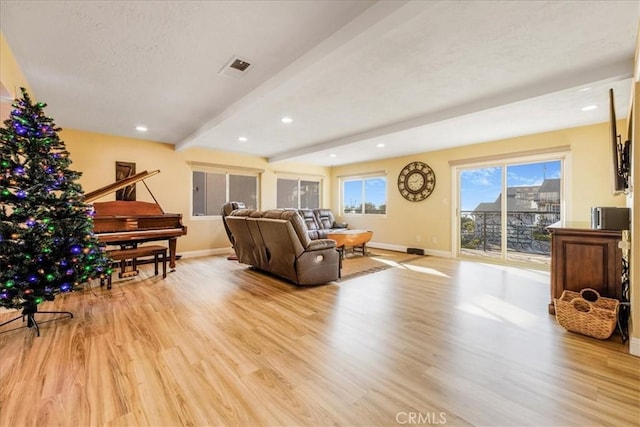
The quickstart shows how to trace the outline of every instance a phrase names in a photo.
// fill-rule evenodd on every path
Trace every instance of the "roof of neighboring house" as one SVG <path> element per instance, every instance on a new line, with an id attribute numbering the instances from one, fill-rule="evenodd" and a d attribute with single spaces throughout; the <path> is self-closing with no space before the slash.
<path id="1" fill-rule="evenodd" d="M 523 199 L 507 198 L 507 210 L 514 212 L 538 212 L 537 206 L 533 206 L 529 201 Z M 500 212 L 501 208 L 501 200 L 500 196 L 495 202 L 483 202 L 478 204 L 478 205 L 474 210 L 474 212 Z"/>
<path id="2" fill-rule="evenodd" d="M 491 212 L 500 211 L 500 203 L 496 202 L 483 202 L 478 204 L 478 205 L 474 210 L 474 212 Z"/>
<path id="3" fill-rule="evenodd" d="M 507 209 L 510 211 L 537 211 L 538 209 L 532 202 L 540 200 L 539 193 L 560 193 L 561 181 L 558 177 L 553 179 L 545 179 L 541 185 L 535 186 L 517 186 L 507 187 Z M 483 202 L 478 204 L 474 211 L 484 212 L 497 211 L 501 211 L 501 201 L 502 193 L 500 193 L 494 202 Z M 516 194 L 526 194 L 528 193 L 535 193 L 534 198 L 516 198 Z"/>
<path id="4" fill-rule="evenodd" d="M 560 181 L 562 181 L 559 178 L 555 179 L 545 179 L 541 185 L 538 191 L 539 192 L 560 192 Z"/>

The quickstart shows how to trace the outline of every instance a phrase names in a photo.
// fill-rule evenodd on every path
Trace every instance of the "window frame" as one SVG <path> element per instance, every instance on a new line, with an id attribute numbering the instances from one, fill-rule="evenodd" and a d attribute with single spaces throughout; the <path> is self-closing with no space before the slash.
<path id="1" fill-rule="evenodd" d="M 340 198 L 339 202 L 340 210 L 339 208 L 340 215 L 351 216 L 365 216 L 386 217 L 387 213 L 389 192 L 388 189 L 388 183 L 389 183 L 386 170 L 372 173 L 353 175 L 339 177 L 339 186 Z M 366 193 L 366 180 L 381 179 L 384 181 L 384 193 L 385 199 L 384 203 L 385 209 L 385 213 L 376 213 L 366 212 L 366 206 L 367 202 Z M 360 212 L 345 212 L 346 204 L 344 199 L 345 197 L 345 184 L 346 182 L 362 181 L 362 185 L 361 196 L 362 200 Z"/>
<path id="2" fill-rule="evenodd" d="M 570 215 L 568 200 L 570 192 L 572 154 L 570 146 L 557 146 L 521 152 L 506 153 L 475 158 L 450 161 L 452 186 L 451 190 L 452 204 L 452 221 L 451 226 L 452 256 L 461 259 L 469 259 L 484 262 L 495 262 L 510 265 L 520 265 L 528 267 L 543 265 L 527 262 L 518 262 L 509 257 L 507 242 L 507 224 L 506 217 L 508 213 L 506 197 L 501 199 L 501 208 L 502 240 L 500 257 L 493 258 L 473 257 L 461 255 L 460 230 L 460 224 L 462 211 L 460 198 L 461 194 L 461 173 L 466 170 L 489 167 L 500 167 L 502 171 L 501 193 L 504 194 L 508 186 L 507 167 L 530 163 L 540 163 L 552 161 L 559 161 L 561 178 L 560 197 L 560 203 L 553 205 L 551 210 L 540 212 L 552 212 L 560 214 L 560 225 L 563 226 Z"/>
<path id="3" fill-rule="evenodd" d="M 323 179 L 322 177 L 314 176 L 307 176 L 293 175 L 293 174 L 288 176 L 286 175 L 276 176 L 276 208 L 293 209 L 314 209 L 312 208 L 306 208 L 301 207 L 301 183 L 304 181 L 310 182 L 314 182 L 318 184 L 318 208 L 322 208 Z M 279 207 L 278 181 L 281 180 L 297 181 L 297 206 L 293 207 Z"/>
<path id="4" fill-rule="evenodd" d="M 221 214 L 222 204 L 216 213 L 199 215 L 194 214 L 194 190 L 195 186 L 194 179 L 194 174 L 198 172 L 206 174 L 211 174 L 224 175 L 225 186 L 224 193 L 224 203 L 230 202 L 230 176 L 246 176 L 255 178 L 255 187 L 256 209 L 260 209 L 261 199 L 261 175 L 263 171 L 258 169 L 242 168 L 238 167 L 209 165 L 195 162 L 190 162 L 192 166 L 190 170 L 191 193 L 190 196 L 190 220 L 203 220 L 220 218 Z M 205 205 L 206 203 L 206 193 L 205 195 Z"/>

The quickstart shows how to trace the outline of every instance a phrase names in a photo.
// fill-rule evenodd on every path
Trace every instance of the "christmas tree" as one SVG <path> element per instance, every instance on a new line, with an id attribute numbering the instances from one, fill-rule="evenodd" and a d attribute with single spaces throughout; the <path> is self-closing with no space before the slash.
<path id="1" fill-rule="evenodd" d="M 110 274 L 108 260 L 101 250 L 97 239 L 93 234 L 92 208 L 83 201 L 83 190 L 77 182 L 81 174 L 70 169 L 71 160 L 63 142 L 57 137 L 60 130 L 43 111 L 46 104 L 32 102 L 26 90 L 21 88 L 22 98 L 15 100 L 10 116 L 0 130 L 0 307 L 23 309 L 23 315 L 29 315 L 30 326 L 38 305 L 45 300 L 53 300 L 56 294 L 75 290 L 81 283 Z"/>

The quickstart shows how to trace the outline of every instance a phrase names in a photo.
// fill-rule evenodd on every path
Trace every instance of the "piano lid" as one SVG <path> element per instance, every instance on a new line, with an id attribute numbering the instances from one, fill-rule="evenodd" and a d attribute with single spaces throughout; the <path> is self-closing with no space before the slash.
<path id="1" fill-rule="evenodd" d="M 152 171 L 144 171 L 136 174 L 130 177 L 125 178 L 116 182 L 100 188 L 91 192 L 85 194 L 84 200 L 87 204 L 107 195 L 115 192 L 130 185 L 132 185 L 154 175 L 158 174 L 161 171 L 157 170 Z"/>

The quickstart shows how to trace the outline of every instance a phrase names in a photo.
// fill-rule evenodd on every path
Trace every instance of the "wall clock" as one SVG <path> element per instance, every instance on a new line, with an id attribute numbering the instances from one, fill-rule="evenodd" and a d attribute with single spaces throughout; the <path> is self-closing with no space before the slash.
<path id="1" fill-rule="evenodd" d="M 398 179 L 398 189 L 401 195 L 406 199 L 413 202 L 418 202 L 424 200 L 431 195 L 435 187 L 436 179 L 435 174 L 431 168 L 425 163 L 416 161 L 408 164 L 401 170 Z"/>

